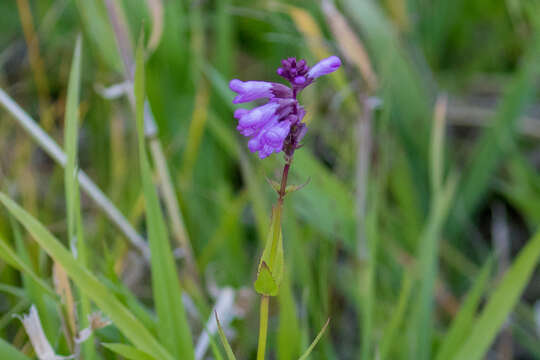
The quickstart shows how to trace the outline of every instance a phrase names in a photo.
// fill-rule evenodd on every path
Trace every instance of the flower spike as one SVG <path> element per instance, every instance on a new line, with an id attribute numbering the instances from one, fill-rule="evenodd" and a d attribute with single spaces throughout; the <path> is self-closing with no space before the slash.
<path id="1" fill-rule="evenodd" d="M 298 60 L 292 57 L 281 61 L 281 66 L 277 70 L 277 74 L 289 81 L 290 87 L 278 83 L 259 81 L 243 81 L 236 79 L 230 81 L 229 88 L 239 94 L 232 100 L 235 104 L 253 101 L 264 98 L 269 99 L 268 103 L 250 110 L 238 108 L 233 115 L 238 121 L 237 130 L 243 135 L 251 138 L 248 142 L 248 149 L 253 152 L 258 152 L 258 156 L 262 159 L 274 153 L 284 152 L 290 158 L 295 150 L 301 146 L 300 142 L 307 131 L 307 126 L 302 121 L 305 114 L 304 108 L 298 103 L 297 94 L 319 77 L 335 71 L 341 66 L 341 60 L 336 56 L 332 56 L 319 62 L 310 69 L 305 60 Z"/>

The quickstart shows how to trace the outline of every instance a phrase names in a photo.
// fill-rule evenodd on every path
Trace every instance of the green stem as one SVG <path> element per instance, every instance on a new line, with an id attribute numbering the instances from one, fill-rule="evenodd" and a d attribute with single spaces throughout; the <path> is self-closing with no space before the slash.
<path id="1" fill-rule="evenodd" d="M 265 355 L 266 343 L 268 323 L 268 317 L 269 301 L 270 297 L 264 294 L 261 299 L 260 310 L 260 319 L 259 338 L 257 356 L 257 360 L 265 360 Z"/>
<path id="2" fill-rule="evenodd" d="M 270 254 L 271 262 L 275 262 L 277 247 L 279 240 L 281 225 L 281 216 L 283 201 L 286 194 L 286 188 L 289 170 L 292 160 L 292 156 L 286 158 L 286 162 L 283 170 L 278 200 L 274 214 L 275 218 L 273 222 L 273 233 L 272 246 Z M 257 360 L 265 360 L 265 355 L 267 334 L 268 322 L 268 312 L 270 297 L 266 295 L 262 295 L 260 309 L 260 322 L 257 357 Z M 273 268 L 275 264 L 270 264 L 271 268 Z"/>

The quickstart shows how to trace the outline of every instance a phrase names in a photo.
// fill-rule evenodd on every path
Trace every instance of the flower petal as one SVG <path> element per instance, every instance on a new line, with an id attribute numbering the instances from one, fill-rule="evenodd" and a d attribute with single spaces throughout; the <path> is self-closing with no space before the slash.
<path id="1" fill-rule="evenodd" d="M 286 120 L 279 122 L 274 126 L 263 132 L 263 141 L 268 145 L 276 149 L 280 149 L 277 151 L 281 151 L 285 139 L 289 133 L 291 125 L 289 121 Z"/>
<path id="2" fill-rule="evenodd" d="M 234 104 L 253 101 L 262 98 L 272 98 L 276 97 L 281 98 L 288 98 L 292 97 L 292 90 L 288 87 L 282 84 L 260 81 L 243 81 L 236 79 L 232 79 L 229 84 L 230 89 L 239 94 L 233 100 Z"/>
<path id="3" fill-rule="evenodd" d="M 268 82 L 260 81 L 248 81 L 244 82 L 238 79 L 234 79 L 230 81 L 229 86 L 231 90 L 235 91 L 239 95 L 234 98 L 233 103 L 240 103 L 252 101 L 261 98 L 270 98 L 272 95 L 271 88 L 272 90 L 272 83 Z"/>
<path id="4" fill-rule="evenodd" d="M 278 102 L 270 102 L 266 104 L 258 107 L 257 107 L 242 115 L 239 119 L 239 125 L 243 127 L 254 127 L 259 128 L 263 126 L 273 117 L 280 106 Z"/>
<path id="5" fill-rule="evenodd" d="M 320 61 L 316 64 L 309 70 L 307 74 L 310 78 L 315 79 L 319 77 L 333 72 L 338 69 L 341 65 L 341 60 L 336 56 L 331 56 L 327 58 Z"/>

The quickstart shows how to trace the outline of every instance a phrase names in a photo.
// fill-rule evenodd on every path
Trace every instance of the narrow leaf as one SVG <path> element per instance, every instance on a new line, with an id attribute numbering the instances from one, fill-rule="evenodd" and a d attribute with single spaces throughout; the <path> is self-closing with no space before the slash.
<path id="1" fill-rule="evenodd" d="M 65 114 L 64 146 L 67 160 L 64 172 L 64 176 L 66 200 L 66 211 L 68 226 L 68 241 L 72 250 L 80 262 L 82 266 L 88 267 L 86 244 L 85 244 L 80 202 L 80 195 L 78 179 L 77 159 L 78 149 L 79 105 L 81 76 L 82 48 L 82 41 L 80 35 L 77 40 L 73 57 L 68 87 Z M 88 317 L 91 311 L 90 303 L 86 295 L 80 294 L 79 318 L 81 323 L 81 329 L 88 326 Z M 90 338 L 82 344 L 82 353 L 85 360 L 95 360 L 97 357 L 92 334 Z M 66 307 L 63 313 L 70 314 L 75 310 L 66 302 Z M 77 331 L 72 320 L 72 333 Z M 66 288 L 69 289 L 69 283 Z"/>
<path id="2" fill-rule="evenodd" d="M 474 318 L 479 304 L 483 294 L 488 284 L 489 276 L 493 266 L 493 258 L 490 258 L 485 264 L 479 274 L 472 288 L 467 295 L 458 313 L 455 317 L 437 353 L 436 360 L 447 360 L 451 358 L 467 338 L 470 334 Z"/>
<path id="3" fill-rule="evenodd" d="M 520 252 L 513 264 L 505 274 L 479 317 L 476 321 L 467 340 L 453 359 L 456 360 L 476 360 L 484 357 L 495 337 L 518 301 L 520 296 L 528 282 L 537 263 L 540 256 L 540 232 L 537 232 L 534 236 L 525 246 Z"/>
<path id="4" fill-rule="evenodd" d="M 222 328 L 218 318 L 217 313 L 215 313 L 216 320 L 218 327 L 218 331 L 223 345 L 226 351 L 227 356 L 228 360 L 236 360 L 236 358 L 228 341 Z"/>
<path id="5" fill-rule="evenodd" d="M 281 209 L 278 205 L 273 208 L 272 221 L 258 269 L 257 279 L 254 285 L 257 292 L 263 295 L 268 295 L 273 296 L 277 295 L 283 276 L 284 261 L 282 236 L 281 229 L 281 218 L 280 213 Z M 279 230 L 279 235 L 275 235 Z"/>
<path id="6" fill-rule="evenodd" d="M 55 298 L 57 297 L 56 293 L 50 287 L 50 286 L 46 283 L 27 265 L 25 261 L 18 256 L 6 242 L 0 234 L 0 258 L 10 265 L 18 270 L 23 272 L 35 281 L 38 286 L 48 294 Z"/>
<path id="7" fill-rule="evenodd" d="M 130 341 L 142 350 L 155 355 L 164 360 L 173 360 L 170 354 L 159 344 L 148 330 L 140 323 L 138 319 L 117 300 L 104 285 L 99 282 L 86 268 L 82 267 L 70 253 L 46 228 L 17 204 L 4 194 L 0 192 L 0 200 L 10 212 L 30 233 L 38 244 L 57 262 L 61 264 L 75 283 L 113 322 Z"/>
<path id="8" fill-rule="evenodd" d="M 177 274 L 172 251 L 169 242 L 169 237 L 156 189 L 152 181 L 152 172 L 145 148 L 144 129 L 144 115 L 145 85 L 143 43 L 141 36 L 136 54 L 135 88 L 136 108 L 136 115 L 138 135 L 139 158 L 144 196 L 146 203 L 146 216 L 150 251 L 151 255 L 152 287 L 159 324 L 158 335 L 161 341 L 170 352 L 177 358 L 194 359 L 193 343 L 182 300 L 182 292 Z"/>
<path id="9" fill-rule="evenodd" d="M 330 319 L 328 319 L 314 340 L 306 351 L 299 359 L 299 360 L 303 360 L 307 359 L 314 348 L 317 344 L 320 339 L 324 333 L 328 325 L 329 325 Z"/>

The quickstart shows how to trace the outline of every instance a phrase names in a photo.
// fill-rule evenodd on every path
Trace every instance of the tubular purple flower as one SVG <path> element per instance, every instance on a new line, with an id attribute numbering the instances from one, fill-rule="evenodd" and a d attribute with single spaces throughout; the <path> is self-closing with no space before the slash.
<path id="1" fill-rule="evenodd" d="M 275 97 L 282 98 L 290 97 L 292 94 L 292 90 L 286 86 L 281 84 L 261 81 L 243 81 L 236 79 L 232 79 L 229 84 L 230 89 L 239 94 L 234 98 L 233 103 L 237 104 L 240 103 L 253 101 L 262 98 L 268 98 L 270 99 Z"/>
<path id="2" fill-rule="evenodd" d="M 253 152 L 258 152 L 258 156 L 262 159 L 267 157 L 273 153 L 279 153 L 283 148 L 284 142 L 290 131 L 291 123 L 286 120 L 278 121 L 277 118 L 274 118 L 264 126 L 248 143 L 248 148 Z"/>
<path id="3" fill-rule="evenodd" d="M 234 114 L 234 118 L 239 119 L 243 116 L 249 112 L 249 110 L 248 109 L 240 108 L 236 110 L 235 110 Z"/>
<path id="4" fill-rule="evenodd" d="M 266 104 L 255 108 L 249 111 L 243 113 L 239 119 L 239 126 L 246 127 L 261 127 L 265 125 L 274 115 L 280 106 L 280 104 L 276 102 L 270 102 Z"/>
<path id="5" fill-rule="evenodd" d="M 248 81 L 244 82 L 237 79 L 232 80 L 228 86 L 239 95 L 234 98 L 233 103 L 239 103 L 251 101 L 263 98 L 268 98 L 269 102 L 252 110 L 238 109 L 233 113 L 238 122 L 237 130 L 243 135 L 251 138 L 248 142 L 249 151 L 256 152 L 261 159 L 275 153 L 283 151 L 288 159 L 292 157 L 295 150 L 301 146 L 300 142 L 306 133 L 307 125 L 302 121 L 306 113 L 305 109 L 298 104 L 297 97 L 298 93 L 308 86 L 317 78 L 337 70 L 341 65 L 341 60 L 334 55 L 326 59 L 322 60 L 310 69 L 304 60 L 298 60 L 293 57 L 282 60 L 281 65 L 277 70 L 277 74 L 289 81 L 291 87 L 276 83 L 257 81 Z"/>
<path id="6" fill-rule="evenodd" d="M 279 122 L 274 126 L 269 129 L 263 133 L 263 139 L 266 144 L 278 150 L 276 152 L 281 151 L 285 139 L 289 133 L 291 125 L 289 121 L 286 120 Z"/>
<path id="7" fill-rule="evenodd" d="M 327 58 L 320 61 L 316 64 L 309 70 L 307 74 L 310 78 L 315 79 L 319 77 L 333 72 L 337 70 L 341 65 L 341 60 L 336 56 L 331 56 Z"/>

